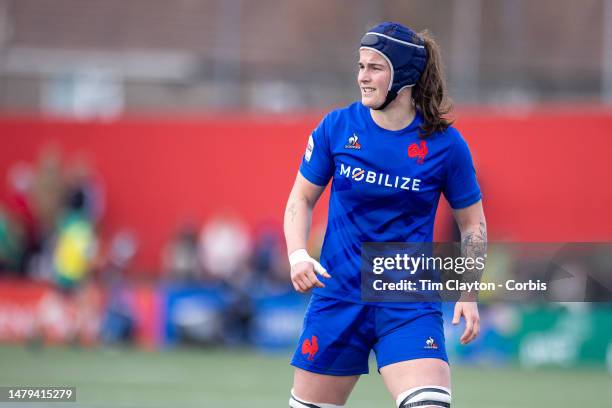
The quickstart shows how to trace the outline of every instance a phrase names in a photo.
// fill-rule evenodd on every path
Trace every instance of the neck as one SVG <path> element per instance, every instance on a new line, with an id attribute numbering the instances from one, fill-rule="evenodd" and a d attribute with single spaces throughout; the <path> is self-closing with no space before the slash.
<path id="1" fill-rule="evenodd" d="M 406 128 L 414 119 L 416 112 L 411 99 L 411 88 L 406 88 L 398 94 L 396 98 L 383 110 L 378 110 L 370 109 L 372 119 L 373 119 L 376 124 L 384 129 L 395 131 Z"/>

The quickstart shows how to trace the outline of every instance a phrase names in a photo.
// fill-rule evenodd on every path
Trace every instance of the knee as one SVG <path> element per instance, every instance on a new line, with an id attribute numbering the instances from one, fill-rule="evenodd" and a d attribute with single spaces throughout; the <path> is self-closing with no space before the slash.
<path id="1" fill-rule="evenodd" d="M 396 402 L 398 408 L 414 408 L 412 407 L 425 408 L 431 407 L 440 408 L 450 408 L 451 400 L 451 391 L 447 388 L 439 386 L 423 386 L 419 387 L 416 387 L 403 392 L 398 396 Z"/>
<path id="2" fill-rule="evenodd" d="M 344 408 L 344 406 L 326 403 L 321 403 L 305 401 L 300 398 L 296 397 L 294 392 L 295 391 L 291 390 L 291 396 L 289 402 L 289 407 L 292 408 Z"/>

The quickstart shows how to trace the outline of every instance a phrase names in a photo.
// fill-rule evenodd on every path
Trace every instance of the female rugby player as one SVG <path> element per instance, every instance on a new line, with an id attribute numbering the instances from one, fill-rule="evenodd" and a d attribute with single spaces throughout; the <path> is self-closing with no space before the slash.
<path id="1" fill-rule="evenodd" d="M 445 194 L 461 232 L 463 256 L 482 256 L 486 241 L 486 227 L 480 191 L 468 146 L 459 133 L 444 116 L 450 110 L 438 47 L 426 32 L 418 34 L 401 24 L 385 22 L 371 29 L 361 40 L 357 81 L 361 92 L 361 101 L 329 113 L 312 133 L 286 207 L 284 226 L 294 288 L 301 293 L 313 290 L 301 337 L 292 362 L 295 367 L 294 382 L 289 405 L 294 408 L 343 407 L 360 375 L 368 373 L 368 355 L 374 349 L 380 374 L 398 407 L 451 407 L 450 373 L 444 342 L 442 315 L 439 302 L 419 303 L 370 303 L 362 301 L 360 295 L 360 250 L 362 242 L 432 242 L 433 225 L 440 194 Z M 312 210 L 325 187 L 333 177 L 327 227 L 320 264 L 306 252 Z M 479 314 L 474 298 L 463 297 L 455 305 L 453 323 L 464 317 L 466 326 L 460 341 L 466 345 L 479 333 Z"/>

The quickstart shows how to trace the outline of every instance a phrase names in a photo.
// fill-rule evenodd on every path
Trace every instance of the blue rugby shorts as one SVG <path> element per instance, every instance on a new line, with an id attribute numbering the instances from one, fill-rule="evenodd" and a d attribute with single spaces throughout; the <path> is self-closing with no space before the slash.
<path id="1" fill-rule="evenodd" d="M 322 374 L 343 376 L 365 374 L 369 373 L 368 362 L 370 351 L 374 350 L 379 370 L 386 365 L 408 360 L 424 358 L 436 358 L 448 362 L 445 345 L 442 314 L 438 307 L 421 307 L 413 309 L 393 307 L 392 302 L 387 306 L 359 304 L 313 294 L 305 314 L 303 328 L 298 345 L 291 362 L 293 366 L 312 372 Z"/>

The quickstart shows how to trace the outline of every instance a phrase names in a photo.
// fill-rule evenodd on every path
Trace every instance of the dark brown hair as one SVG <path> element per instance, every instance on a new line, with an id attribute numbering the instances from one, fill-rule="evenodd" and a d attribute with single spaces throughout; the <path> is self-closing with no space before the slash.
<path id="1" fill-rule="evenodd" d="M 422 137 L 429 137 L 433 132 L 446 130 L 454 122 L 446 117 L 452 109 L 452 102 L 448 95 L 441 57 L 440 49 L 427 30 L 417 33 L 424 42 L 427 53 L 427 62 L 423 73 L 415 86 L 414 86 L 412 95 L 416 108 L 423 115 L 423 124 L 421 125 Z"/>

